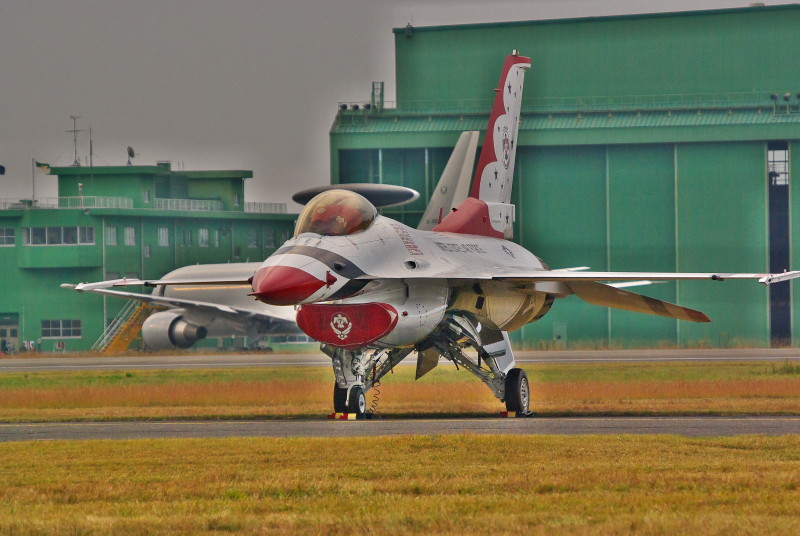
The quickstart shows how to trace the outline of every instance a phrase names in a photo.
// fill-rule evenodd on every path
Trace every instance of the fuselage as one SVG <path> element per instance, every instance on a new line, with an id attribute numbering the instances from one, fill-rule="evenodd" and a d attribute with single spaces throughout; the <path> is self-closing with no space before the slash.
<path id="1" fill-rule="evenodd" d="M 365 230 L 341 236 L 327 236 L 304 231 L 288 241 L 262 264 L 253 278 L 253 294 L 258 300 L 277 305 L 299 305 L 298 324 L 308 335 L 326 343 L 347 348 L 359 348 L 366 345 L 405 346 L 417 343 L 431 333 L 448 313 L 455 312 L 468 315 L 487 327 L 504 331 L 513 330 L 543 314 L 549 305 L 547 292 L 524 285 L 493 280 L 497 274 L 512 274 L 516 271 L 545 270 L 545 264 L 525 248 L 503 239 L 474 235 L 417 230 L 389 218 L 376 216 L 374 222 Z"/>

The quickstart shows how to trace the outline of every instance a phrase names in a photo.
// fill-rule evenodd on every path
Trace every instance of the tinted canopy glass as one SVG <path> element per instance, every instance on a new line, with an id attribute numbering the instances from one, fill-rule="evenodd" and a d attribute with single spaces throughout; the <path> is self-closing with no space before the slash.
<path id="1" fill-rule="evenodd" d="M 339 190 L 332 190 L 322 193 L 313 198 L 305 207 L 299 216 L 294 236 L 304 233 L 313 233 L 328 236 L 341 236 L 348 235 L 366 230 L 371 226 L 377 215 L 377 210 L 369 201 L 362 196 L 351 191 Z"/>

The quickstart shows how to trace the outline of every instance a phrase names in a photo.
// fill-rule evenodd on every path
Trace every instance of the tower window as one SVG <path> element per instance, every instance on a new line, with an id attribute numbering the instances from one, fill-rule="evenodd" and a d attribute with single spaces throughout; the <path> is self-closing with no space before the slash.
<path id="1" fill-rule="evenodd" d="M 158 227 L 158 245 L 162 247 L 169 246 L 169 228 L 165 227 Z"/>
<path id="2" fill-rule="evenodd" d="M 117 245 L 117 228 L 113 226 L 107 226 L 104 231 L 105 235 L 105 244 L 109 246 L 113 246 Z"/>
<path id="3" fill-rule="evenodd" d="M 124 228 L 124 242 L 126 246 L 136 246 L 136 232 L 135 227 L 129 226 Z"/>
<path id="4" fill-rule="evenodd" d="M 0 246 L 15 246 L 16 229 L 13 227 L 0 227 Z"/>
<path id="5" fill-rule="evenodd" d="M 768 144 L 768 176 L 771 186 L 789 185 L 789 152 L 787 142 L 773 142 Z"/>

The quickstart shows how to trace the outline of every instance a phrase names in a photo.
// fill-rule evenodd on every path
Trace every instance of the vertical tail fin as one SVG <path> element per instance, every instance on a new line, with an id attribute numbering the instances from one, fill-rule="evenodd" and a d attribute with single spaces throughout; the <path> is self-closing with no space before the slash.
<path id="1" fill-rule="evenodd" d="M 423 230 L 431 230 L 437 225 L 468 196 L 479 136 L 478 131 L 468 131 L 462 133 L 440 178 L 417 228 Z"/>
<path id="2" fill-rule="evenodd" d="M 456 232 L 511 238 L 514 219 L 514 205 L 510 204 L 522 97 L 525 72 L 531 65 L 530 58 L 518 55 L 515 51 L 505 59 L 489 121 L 470 196 L 456 211 L 434 229 L 439 231 Z"/>
<path id="3" fill-rule="evenodd" d="M 500 87 L 495 90 L 496 94 L 470 196 L 491 203 L 510 203 L 513 175 L 525 71 L 531 66 L 530 58 L 520 56 L 515 53 L 506 57 L 500 80 Z"/>

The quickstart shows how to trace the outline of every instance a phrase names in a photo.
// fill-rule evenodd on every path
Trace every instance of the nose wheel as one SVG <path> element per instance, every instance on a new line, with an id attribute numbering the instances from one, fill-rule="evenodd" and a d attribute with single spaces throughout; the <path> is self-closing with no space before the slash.
<path id="1" fill-rule="evenodd" d="M 508 413 L 514 412 L 518 416 L 526 416 L 531 414 L 529 407 L 530 405 L 530 388 L 527 375 L 524 370 L 517 368 L 512 368 L 508 373 L 505 379 L 505 402 Z"/>
<path id="2" fill-rule="evenodd" d="M 351 387 L 347 406 L 348 413 L 354 413 L 358 417 L 365 415 L 367 405 L 365 392 L 363 388 L 358 386 Z"/>
<path id="3" fill-rule="evenodd" d="M 352 413 L 359 417 L 363 416 L 366 412 L 367 406 L 365 391 L 361 386 L 353 386 L 349 388 L 349 398 L 348 395 L 348 388 L 341 388 L 334 382 L 333 398 L 334 406 L 334 411 L 338 413 Z"/>

